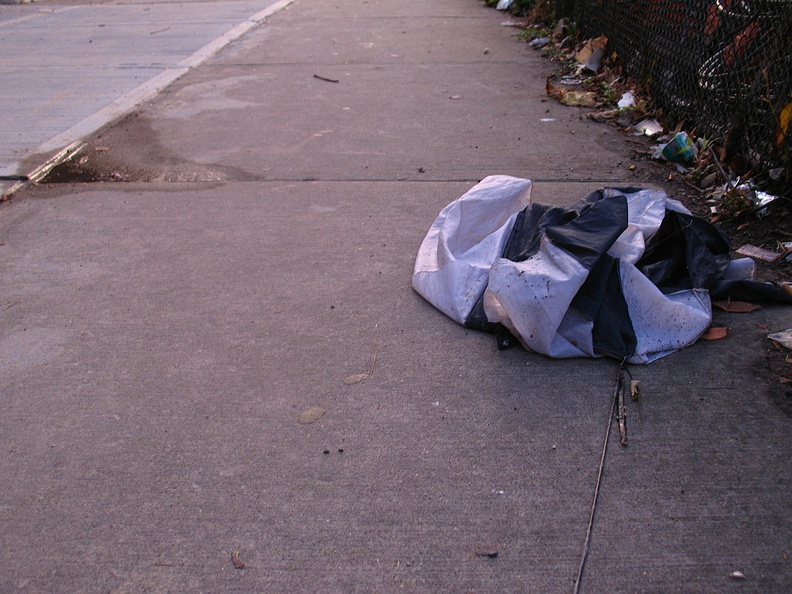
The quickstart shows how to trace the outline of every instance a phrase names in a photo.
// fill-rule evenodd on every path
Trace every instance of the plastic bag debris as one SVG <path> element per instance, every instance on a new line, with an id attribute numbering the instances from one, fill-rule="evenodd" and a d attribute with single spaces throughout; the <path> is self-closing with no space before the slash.
<path id="1" fill-rule="evenodd" d="M 635 98 L 632 92 L 628 91 L 622 95 L 621 99 L 617 102 L 617 107 L 621 109 L 625 109 L 631 107 L 635 105 Z"/>
<path id="2" fill-rule="evenodd" d="M 754 183 L 750 180 L 736 185 L 730 180 L 726 184 L 720 187 L 713 195 L 712 202 L 717 204 L 718 219 L 723 218 L 733 218 L 748 213 L 753 213 L 760 219 L 767 214 L 769 205 L 779 197 L 765 192 L 756 190 Z"/>
<path id="3" fill-rule="evenodd" d="M 604 189 L 593 193 L 569 208 L 551 207 L 531 203 L 532 181 L 508 176 L 489 176 L 442 210 L 421 244 L 414 267 L 413 288 L 438 309 L 457 322 L 471 328 L 495 332 L 499 345 L 518 341 L 528 349 L 554 357 L 593 357 L 610 356 L 636 363 L 647 363 L 695 342 L 710 326 L 712 315 L 710 297 L 727 298 L 734 291 L 751 295 L 751 301 L 774 301 L 792 303 L 792 296 L 776 285 L 752 282 L 754 263 L 749 258 L 730 260 L 728 239 L 710 223 L 692 216 L 680 203 L 660 191 L 636 189 Z"/>
<path id="4" fill-rule="evenodd" d="M 542 38 L 537 38 L 528 43 L 529 47 L 538 49 L 543 47 L 547 45 L 550 41 L 549 37 L 540 37 Z"/>
<path id="5" fill-rule="evenodd" d="M 644 119 L 633 127 L 635 131 L 636 135 L 643 135 L 651 137 L 662 133 L 664 130 L 663 126 L 655 119 Z"/>
<path id="6" fill-rule="evenodd" d="M 756 214 L 761 218 L 767 214 L 767 210 L 765 207 L 777 199 L 777 196 L 761 191 L 756 191 L 751 194 L 752 200 L 756 207 L 760 207 Z"/>

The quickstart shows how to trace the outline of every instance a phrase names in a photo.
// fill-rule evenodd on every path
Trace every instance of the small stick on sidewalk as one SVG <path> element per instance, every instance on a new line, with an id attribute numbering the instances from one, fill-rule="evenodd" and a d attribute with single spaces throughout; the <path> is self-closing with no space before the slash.
<path id="1" fill-rule="evenodd" d="M 314 73 L 313 77 L 318 79 L 321 80 L 333 83 L 339 83 L 339 79 L 334 79 L 328 78 Z"/>
<path id="2" fill-rule="evenodd" d="M 616 399 L 617 407 L 617 419 L 622 446 L 627 446 L 628 442 L 627 437 L 627 431 L 626 420 L 627 416 L 625 404 L 625 399 L 624 395 L 625 391 L 624 364 L 623 360 L 618 367 L 615 391 L 614 399 Z"/>
<path id="3" fill-rule="evenodd" d="M 374 355 L 372 364 L 371 369 L 369 373 L 369 376 L 373 375 L 379 353 L 388 345 L 384 345 L 384 346 L 378 348 L 375 353 Z"/>

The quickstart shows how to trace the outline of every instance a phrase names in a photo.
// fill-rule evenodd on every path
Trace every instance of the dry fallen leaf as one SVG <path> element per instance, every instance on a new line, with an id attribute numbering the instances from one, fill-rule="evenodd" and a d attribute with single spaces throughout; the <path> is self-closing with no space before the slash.
<path id="1" fill-rule="evenodd" d="M 241 560 L 240 556 L 240 552 L 235 550 L 236 551 L 232 551 L 232 562 L 235 568 L 239 569 L 243 569 L 245 567 L 245 563 Z"/>
<path id="2" fill-rule="evenodd" d="M 370 371 L 367 373 L 360 373 L 351 375 L 345 378 L 344 382 L 348 385 L 354 384 L 360 382 L 369 378 L 374 372 L 376 366 L 377 360 L 379 353 L 384 347 L 379 347 L 376 351 L 373 357 L 372 365 Z"/>
<path id="3" fill-rule="evenodd" d="M 641 392 L 641 382 L 638 380 L 631 380 L 630 387 L 632 400 L 636 401 L 640 398 Z"/>
<path id="4" fill-rule="evenodd" d="M 369 373 L 359 373 L 348 376 L 343 382 L 348 385 L 354 384 L 363 381 L 369 377 Z"/>
<path id="5" fill-rule="evenodd" d="M 760 305 L 739 301 L 713 301 L 712 305 L 726 312 L 735 313 L 746 313 L 761 309 Z"/>
<path id="6" fill-rule="evenodd" d="M 711 327 L 703 334 L 701 338 L 705 340 L 718 340 L 724 338 L 728 336 L 728 327 Z"/>
<path id="7" fill-rule="evenodd" d="M 308 424 L 316 422 L 320 418 L 325 414 L 326 410 L 322 408 L 318 407 L 312 407 L 299 414 L 298 418 L 298 422 L 302 424 Z"/>
<path id="8" fill-rule="evenodd" d="M 597 101 L 596 94 L 592 92 L 582 91 L 570 91 L 563 94 L 559 101 L 564 105 L 570 106 L 597 107 Z"/>
<path id="9" fill-rule="evenodd" d="M 546 91 L 548 95 L 557 99 L 564 105 L 573 106 L 594 107 L 598 106 L 595 92 L 589 92 L 576 87 L 568 86 L 548 78 L 546 81 Z"/>

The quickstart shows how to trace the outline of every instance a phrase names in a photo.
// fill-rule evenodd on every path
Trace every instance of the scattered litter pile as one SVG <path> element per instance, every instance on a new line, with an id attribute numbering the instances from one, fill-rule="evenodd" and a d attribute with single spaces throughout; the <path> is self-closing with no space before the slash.
<path id="1" fill-rule="evenodd" d="M 421 244 L 413 274 L 413 288 L 442 312 L 467 327 L 495 332 L 501 348 L 519 340 L 527 349 L 555 357 L 592 357 L 609 356 L 632 363 L 647 363 L 695 342 L 709 328 L 712 318 L 711 297 L 792 303 L 790 285 L 753 282 L 754 262 L 749 258 L 731 260 L 728 239 L 710 223 L 695 217 L 680 203 L 660 191 L 630 188 L 598 190 L 569 208 L 531 204 L 532 181 L 508 176 L 489 176 L 441 211 Z"/>
<path id="2" fill-rule="evenodd" d="M 792 215 L 792 95 L 789 91 L 792 37 L 780 34 L 792 11 L 781 8 L 786 2 L 753 3 L 740 2 L 668 3 L 655 5 L 647 16 L 645 3 L 594 2 L 589 0 L 562 3 L 551 0 L 515 0 L 509 9 L 516 19 L 508 24 L 523 28 L 519 36 L 557 64 L 557 72 L 546 79 L 546 93 L 564 105 L 592 108 L 585 116 L 599 122 L 608 122 L 633 137 L 630 142 L 636 145 L 629 170 L 646 180 L 646 168 L 636 162 L 666 163 L 664 180 L 677 186 L 672 192 L 694 212 L 724 226 L 734 240 L 767 253 L 756 274 L 783 278 L 792 272 L 792 235 L 788 231 Z M 724 58 L 748 52 L 726 69 Z"/>

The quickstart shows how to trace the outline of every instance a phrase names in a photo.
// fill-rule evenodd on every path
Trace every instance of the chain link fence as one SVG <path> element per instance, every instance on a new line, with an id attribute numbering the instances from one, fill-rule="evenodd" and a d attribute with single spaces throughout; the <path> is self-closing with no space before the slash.
<path id="1" fill-rule="evenodd" d="M 574 21 L 586 37 L 605 35 L 623 67 L 624 74 L 647 87 L 656 105 L 664 110 L 671 122 L 683 121 L 687 130 L 716 143 L 722 150 L 722 156 L 738 173 L 749 175 L 778 192 L 792 198 L 792 12 L 792 0 L 551 0 L 557 17 Z"/>

